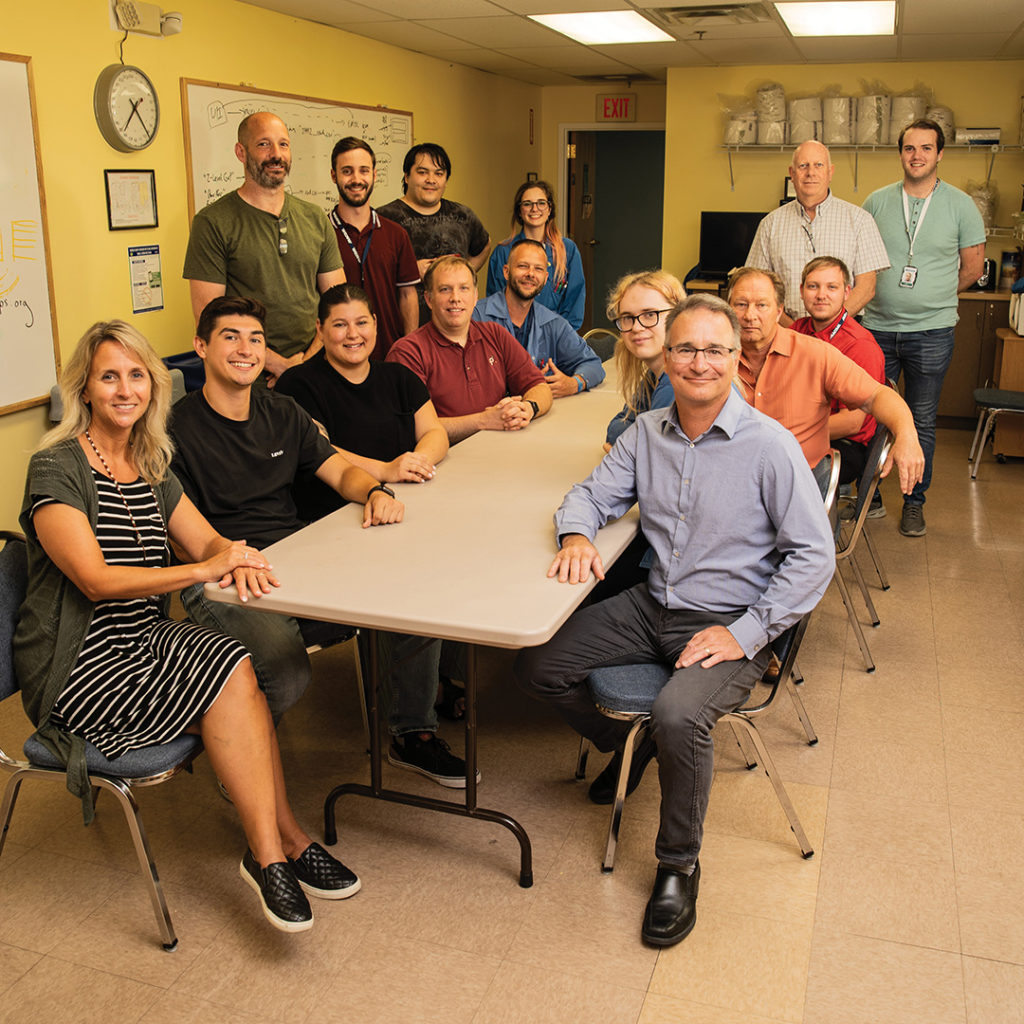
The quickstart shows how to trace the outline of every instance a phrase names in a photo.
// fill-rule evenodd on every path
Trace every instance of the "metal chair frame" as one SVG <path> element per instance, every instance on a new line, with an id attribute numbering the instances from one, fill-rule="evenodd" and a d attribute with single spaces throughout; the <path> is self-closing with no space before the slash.
<path id="1" fill-rule="evenodd" d="M 133 790 L 163 783 L 184 770 L 191 770 L 192 762 L 204 750 L 199 736 L 183 736 L 169 743 L 146 751 L 167 749 L 167 768 L 137 778 L 109 772 L 88 771 L 94 797 L 103 789 L 114 794 L 125 817 L 160 933 L 163 948 L 168 952 L 175 951 L 178 942 L 141 815 Z M 26 741 L 26 760 L 11 757 L 0 748 L 0 769 L 9 776 L 0 805 L 0 856 L 3 850 L 21 785 L 27 778 L 46 778 L 65 789 L 66 779 L 65 767 L 40 764 L 33 761 L 27 750 L 34 749 L 48 753 L 34 735 Z M 10 643 L 4 641 L 0 657 L 0 701 L 12 696 L 19 690 L 14 676 Z M 12 543 L 25 543 L 21 533 L 0 531 L 4 555 Z M 94 759 L 103 757 L 87 743 L 87 757 Z M 135 752 L 129 752 L 125 757 L 107 763 L 115 767 Z"/>
<path id="2" fill-rule="evenodd" d="M 976 481 L 982 453 L 990 435 L 994 432 L 995 422 L 998 416 L 1005 413 L 1024 415 L 1024 392 L 1001 389 L 975 389 L 974 399 L 979 408 L 979 417 L 968 459 L 972 464 L 971 479 Z"/>

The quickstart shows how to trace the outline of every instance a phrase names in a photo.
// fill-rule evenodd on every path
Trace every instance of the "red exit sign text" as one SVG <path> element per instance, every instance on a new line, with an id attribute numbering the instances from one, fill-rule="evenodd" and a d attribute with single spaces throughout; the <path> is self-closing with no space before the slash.
<path id="1" fill-rule="evenodd" d="M 599 94 L 596 98 L 596 121 L 636 122 L 636 94 L 630 93 L 621 94 Z"/>

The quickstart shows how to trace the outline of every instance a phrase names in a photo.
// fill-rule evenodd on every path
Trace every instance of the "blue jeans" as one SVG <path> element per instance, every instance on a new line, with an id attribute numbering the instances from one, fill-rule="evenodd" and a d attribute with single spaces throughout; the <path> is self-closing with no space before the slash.
<path id="1" fill-rule="evenodd" d="M 249 650 L 259 686 L 265 695 L 275 724 L 301 697 L 311 681 L 311 669 L 305 646 L 315 643 L 327 644 L 338 640 L 351 632 L 352 627 L 267 613 L 209 600 L 201 583 L 182 590 L 181 600 L 192 621 L 235 637 Z M 434 706 L 438 682 L 438 667 L 441 645 L 439 640 L 392 633 L 380 632 L 378 649 L 382 697 L 391 732 L 396 735 L 412 731 L 434 732 L 438 728 Z"/>
<path id="2" fill-rule="evenodd" d="M 605 752 L 621 747 L 630 724 L 601 715 L 591 698 L 586 681 L 590 672 L 599 666 L 657 661 L 673 662 L 695 632 L 713 625 L 730 625 L 741 613 L 723 614 L 665 609 L 651 597 L 645 582 L 615 596 L 577 611 L 546 644 L 521 651 L 513 667 L 519 684 L 534 697 L 550 703 L 571 726 Z M 675 671 L 653 704 L 651 726 L 656 744 L 662 800 L 656 854 L 660 863 L 683 869 L 691 868 L 699 853 L 713 774 L 712 728 L 721 716 L 742 704 L 768 664 L 771 649 L 766 645 L 752 660 L 725 661 L 707 670 L 698 664 Z"/>
<path id="3" fill-rule="evenodd" d="M 944 378 L 952 358 L 954 342 L 954 327 L 930 330 L 913 332 L 871 331 L 885 356 L 885 371 L 888 378 L 898 381 L 901 369 L 904 377 L 905 399 L 912 412 L 918 436 L 925 458 L 923 479 L 905 499 L 906 503 L 924 505 L 925 494 L 930 484 L 935 446 L 935 426 L 938 405 Z"/>

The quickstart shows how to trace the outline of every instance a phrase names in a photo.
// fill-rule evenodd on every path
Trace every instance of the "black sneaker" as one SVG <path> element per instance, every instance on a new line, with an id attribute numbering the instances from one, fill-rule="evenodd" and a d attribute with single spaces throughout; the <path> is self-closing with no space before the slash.
<path id="1" fill-rule="evenodd" d="M 302 890 L 289 862 L 275 862 L 264 868 L 259 865 L 251 851 L 247 849 L 240 864 L 239 870 L 241 877 L 259 894 L 264 915 L 270 923 L 280 930 L 288 932 L 298 932 L 307 930 L 313 926 L 313 915 L 308 901 Z"/>
<path id="2" fill-rule="evenodd" d="M 909 537 L 917 537 L 926 535 L 926 526 L 923 514 L 923 506 L 919 504 L 905 503 L 903 507 L 899 530 L 902 535 Z"/>
<path id="3" fill-rule="evenodd" d="M 434 734 L 424 741 L 414 732 L 401 737 L 401 746 L 396 739 L 392 744 L 388 754 L 388 762 L 393 766 L 420 773 L 442 786 L 450 788 L 466 788 L 466 766 L 464 760 L 453 755 L 448 744 Z M 475 780 L 480 783 L 481 777 L 478 769 Z"/>
<path id="4" fill-rule="evenodd" d="M 288 859 L 301 889 L 309 895 L 324 899 L 338 900 L 347 898 L 358 892 L 361 887 L 361 881 L 354 873 L 321 846 L 314 842 L 296 859 Z"/>
<path id="5" fill-rule="evenodd" d="M 622 751 L 617 751 L 602 772 L 595 778 L 588 791 L 589 799 L 595 804 L 608 805 L 613 803 L 623 756 Z M 635 748 L 627 782 L 626 796 L 632 794 L 639 784 L 649 763 L 655 756 L 657 752 L 655 741 L 648 730 Z"/>
<path id="6" fill-rule="evenodd" d="M 887 513 L 880 493 L 877 488 L 874 494 L 867 514 L 867 518 L 877 519 L 885 517 Z"/>

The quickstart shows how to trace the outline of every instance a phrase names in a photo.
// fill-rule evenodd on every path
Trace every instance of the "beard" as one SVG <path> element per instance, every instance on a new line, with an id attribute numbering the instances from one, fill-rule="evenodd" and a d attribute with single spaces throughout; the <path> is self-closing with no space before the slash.
<path id="1" fill-rule="evenodd" d="M 369 200 L 374 187 L 370 184 L 362 194 L 358 196 L 353 196 L 347 189 L 339 188 L 339 196 L 344 204 L 356 208 L 361 207 L 366 204 Z"/>
<path id="2" fill-rule="evenodd" d="M 272 176 L 272 171 L 278 168 L 283 168 L 285 178 L 290 171 L 290 161 L 282 159 L 272 159 L 261 162 L 247 152 L 246 159 L 246 168 L 250 178 L 257 184 L 264 188 L 275 188 L 284 181 Z"/>
<path id="3" fill-rule="evenodd" d="M 513 279 L 510 278 L 508 282 L 509 289 L 522 301 L 528 301 L 535 298 L 543 287 L 543 283 L 538 283 L 531 286 L 523 286 Z"/>

